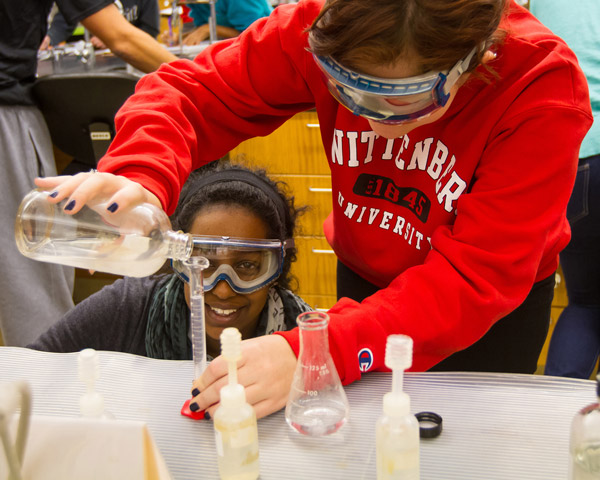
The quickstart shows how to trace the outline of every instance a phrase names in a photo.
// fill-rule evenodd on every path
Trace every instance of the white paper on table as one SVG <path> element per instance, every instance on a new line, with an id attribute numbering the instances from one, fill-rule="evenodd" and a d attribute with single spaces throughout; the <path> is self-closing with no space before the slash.
<path id="1" fill-rule="evenodd" d="M 32 415 L 22 469 L 22 475 L 25 480 L 73 480 L 171 480 L 166 464 L 144 422 L 105 419 L 48 417 Z M 0 449 L 0 478 L 8 478 L 8 467 L 3 449 Z M 15 415 L 13 426 L 13 439 L 17 427 L 18 415 Z"/>

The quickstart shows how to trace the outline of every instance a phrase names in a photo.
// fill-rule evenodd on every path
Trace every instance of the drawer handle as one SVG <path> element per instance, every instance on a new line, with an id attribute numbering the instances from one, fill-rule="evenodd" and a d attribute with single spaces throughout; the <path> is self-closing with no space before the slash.
<path id="1" fill-rule="evenodd" d="M 306 124 L 307 128 L 320 128 L 320 124 L 316 123 L 308 123 Z"/>
<path id="2" fill-rule="evenodd" d="M 313 248 L 311 249 L 312 253 L 321 254 L 335 254 L 335 252 L 333 250 L 329 249 L 317 249 Z"/>
<path id="3" fill-rule="evenodd" d="M 332 188 L 330 187 L 308 187 L 309 192 L 324 193 L 330 193 L 332 192 Z"/>

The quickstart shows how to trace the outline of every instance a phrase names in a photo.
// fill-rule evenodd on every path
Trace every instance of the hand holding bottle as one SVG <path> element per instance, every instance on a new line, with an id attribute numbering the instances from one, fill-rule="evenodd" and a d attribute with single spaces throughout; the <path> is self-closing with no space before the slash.
<path id="1" fill-rule="evenodd" d="M 51 192 L 54 196 L 49 198 L 49 202 L 56 203 L 68 198 L 67 206 L 71 205 L 67 213 L 72 214 L 77 213 L 84 205 L 100 196 L 107 199 L 106 203 L 109 213 L 126 210 L 142 203 L 149 203 L 161 208 L 163 207 L 157 197 L 139 184 L 125 177 L 101 172 L 91 171 L 70 176 L 66 175 L 53 177 L 35 178 L 35 185 Z"/>
<path id="2" fill-rule="evenodd" d="M 254 407 L 258 419 L 281 409 L 286 404 L 296 366 L 296 357 L 287 341 L 281 335 L 267 335 L 242 341 L 242 358 L 238 364 L 238 382 L 246 388 L 246 394 L 247 402 Z M 212 418 L 219 403 L 219 393 L 221 388 L 227 384 L 228 365 L 224 358 L 220 355 L 210 363 L 201 377 L 193 382 L 192 392 L 198 394 L 191 400 L 198 405 L 200 410 L 206 410 Z"/>

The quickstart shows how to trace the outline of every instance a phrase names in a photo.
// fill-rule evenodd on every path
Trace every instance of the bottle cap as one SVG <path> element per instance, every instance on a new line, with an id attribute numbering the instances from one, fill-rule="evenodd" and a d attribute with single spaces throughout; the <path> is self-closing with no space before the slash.
<path id="1" fill-rule="evenodd" d="M 420 412 L 415 415 L 419 423 L 420 438 L 434 438 L 440 435 L 442 428 L 442 417 L 434 412 L 423 411 L 425 412 Z"/>
<path id="2" fill-rule="evenodd" d="M 384 395 L 383 400 L 383 408 L 384 414 L 390 417 L 399 417 L 407 415 L 410 413 L 410 397 L 406 393 L 402 392 L 389 392 Z"/>
<path id="3" fill-rule="evenodd" d="M 412 364 L 413 348 L 413 342 L 412 338 L 406 335 L 389 335 L 387 339 L 385 357 L 385 364 L 389 369 L 394 370 L 398 369 L 403 370 L 410 368 Z"/>
<path id="4" fill-rule="evenodd" d="M 246 402 L 244 387 L 240 384 L 228 385 L 223 386 L 220 392 L 220 402 L 223 407 L 228 408 L 241 408 Z"/>
<path id="5" fill-rule="evenodd" d="M 78 357 L 78 367 L 79 379 L 87 385 L 92 386 L 99 377 L 100 373 L 99 364 L 99 356 L 96 350 L 89 348 L 87 348 L 80 351 Z"/>
<path id="6" fill-rule="evenodd" d="M 223 356 L 226 360 L 236 362 L 241 359 L 241 335 L 237 328 L 233 327 L 228 327 L 223 330 L 220 336 L 221 346 L 221 351 Z"/>

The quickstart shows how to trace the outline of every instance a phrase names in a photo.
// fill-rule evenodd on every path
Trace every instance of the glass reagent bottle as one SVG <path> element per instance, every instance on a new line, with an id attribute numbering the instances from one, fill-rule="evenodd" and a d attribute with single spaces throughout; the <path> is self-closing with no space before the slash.
<path id="1" fill-rule="evenodd" d="M 392 391 L 384 395 L 383 402 L 383 414 L 378 420 L 376 426 L 376 444 L 377 480 L 418 480 L 420 476 L 419 443 L 419 425 L 415 416 L 410 413 L 410 397 L 403 390 L 403 372 L 412 365 L 412 356 L 413 342 L 411 338 L 405 335 L 390 335 L 387 340 L 385 362 L 386 366 L 392 370 Z"/>
<path id="2" fill-rule="evenodd" d="M 36 260 L 120 275 L 143 277 L 155 273 L 168 258 L 184 260 L 190 257 L 193 249 L 193 239 L 191 235 L 172 231 L 169 219 L 165 212 L 151 204 L 145 203 L 122 212 L 108 213 L 106 201 L 89 202 L 78 212 L 71 215 L 64 212 L 65 200 L 53 205 L 47 200 L 49 192 L 36 189 L 29 193 L 21 202 L 15 222 L 15 238 L 18 249 L 25 256 Z"/>
<path id="3" fill-rule="evenodd" d="M 297 323 L 300 328 L 300 350 L 285 413 L 286 422 L 296 431 L 304 435 L 318 437 L 332 434 L 338 431 L 347 421 L 349 413 L 349 404 L 329 350 L 328 333 L 329 316 L 322 312 L 304 312 L 297 317 Z"/>
<path id="4" fill-rule="evenodd" d="M 244 387 L 237 382 L 237 362 L 241 357 L 241 335 L 237 329 L 231 327 L 223 330 L 220 337 L 221 341 L 222 355 L 228 363 L 228 384 L 223 387 L 220 392 L 220 404 L 215 413 L 213 418 L 219 472 L 221 480 L 256 480 L 259 475 L 259 455 L 257 422 L 254 410 L 246 401 Z"/>
<path id="5" fill-rule="evenodd" d="M 570 436 L 570 463 L 569 480 L 595 480 L 600 479 L 600 373 L 596 378 L 596 383 L 597 401 L 588 405 L 579 411 L 572 420 Z"/>

